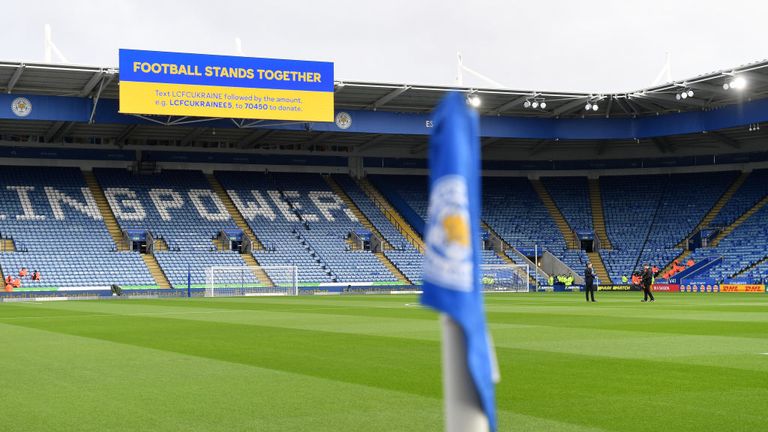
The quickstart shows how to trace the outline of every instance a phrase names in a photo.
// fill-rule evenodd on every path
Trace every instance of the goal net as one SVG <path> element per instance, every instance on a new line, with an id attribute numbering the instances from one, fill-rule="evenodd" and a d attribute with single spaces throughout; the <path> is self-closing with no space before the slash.
<path id="1" fill-rule="evenodd" d="M 529 292 L 529 269 L 527 265 L 513 265 L 509 264 L 495 265 L 486 265 L 480 265 L 481 275 L 481 281 L 484 292 Z"/>
<path id="2" fill-rule="evenodd" d="M 296 266 L 214 266 L 206 269 L 206 286 L 205 297 L 288 295 L 298 295 L 298 270 Z"/>

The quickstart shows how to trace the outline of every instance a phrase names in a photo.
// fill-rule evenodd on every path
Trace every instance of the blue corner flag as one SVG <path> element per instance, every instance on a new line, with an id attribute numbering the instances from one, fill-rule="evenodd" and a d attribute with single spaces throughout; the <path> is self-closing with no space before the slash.
<path id="1" fill-rule="evenodd" d="M 429 146 L 430 187 L 428 218 L 425 236 L 424 282 L 421 303 L 446 314 L 462 329 L 465 339 L 467 365 L 482 408 L 488 420 L 490 431 L 496 431 L 495 402 L 492 357 L 486 325 L 480 281 L 480 215 L 481 211 L 479 122 L 477 113 L 470 109 L 461 93 L 450 93 L 435 110 L 433 121 L 434 127 Z"/>

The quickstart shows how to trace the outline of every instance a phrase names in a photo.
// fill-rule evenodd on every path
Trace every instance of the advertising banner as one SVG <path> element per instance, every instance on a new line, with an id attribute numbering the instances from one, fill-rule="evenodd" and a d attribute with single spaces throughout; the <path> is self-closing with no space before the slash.
<path id="1" fill-rule="evenodd" d="M 720 288 L 719 284 L 712 282 L 708 283 L 704 281 L 695 281 L 691 282 L 687 282 L 680 285 L 680 292 L 700 292 L 702 293 L 707 292 L 720 292 Z"/>
<path id="2" fill-rule="evenodd" d="M 680 285 L 676 284 L 660 283 L 656 284 L 652 284 L 652 291 L 657 292 L 680 292 Z"/>
<path id="3" fill-rule="evenodd" d="M 765 285 L 761 284 L 722 284 L 720 288 L 720 292 L 730 292 L 753 293 L 766 293 Z"/>
<path id="4" fill-rule="evenodd" d="M 637 286 L 626 284 L 621 285 L 598 285 L 598 291 L 639 291 L 642 289 Z"/>
<path id="5" fill-rule="evenodd" d="M 240 57 L 121 49 L 119 53 L 120 72 L 119 111 L 124 114 L 146 114 L 206 117 L 330 122 L 334 120 L 334 63 L 306 61 Z"/>

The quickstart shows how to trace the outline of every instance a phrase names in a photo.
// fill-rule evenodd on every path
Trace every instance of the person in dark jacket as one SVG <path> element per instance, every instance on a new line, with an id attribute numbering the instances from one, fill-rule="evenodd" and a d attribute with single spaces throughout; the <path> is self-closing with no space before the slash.
<path id="1" fill-rule="evenodd" d="M 594 283 L 595 279 L 595 273 L 593 268 L 592 263 L 588 263 L 585 272 L 585 285 L 586 301 L 589 302 L 591 297 L 591 302 L 596 302 L 594 295 L 595 287 Z"/>
<path id="2" fill-rule="evenodd" d="M 655 300 L 651 290 L 652 285 L 653 281 L 653 273 L 648 264 L 646 264 L 643 271 L 641 275 L 641 281 L 642 287 L 644 294 L 644 298 L 641 302 L 646 302 L 650 299 L 651 302 L 654 302 Z"/>

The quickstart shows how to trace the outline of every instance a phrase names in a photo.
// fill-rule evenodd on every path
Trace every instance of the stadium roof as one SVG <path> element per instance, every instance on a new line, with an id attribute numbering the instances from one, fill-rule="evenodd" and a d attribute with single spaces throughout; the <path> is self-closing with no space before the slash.
<path id="1" fill-rule="evenodd" d="M 487 116 L 504 116 L 550 118 L 633 118 L 682 112 L 703 111 L 768 97 L 768 61 L 762 61 L 639 90 L 613 94 L 455 87 L 346 81 L 336 81 L 335 86 L 335 109 L 422 113 L 432 111 L 447 91 L 458 91 L 478 95 L 483 103 L 478 111 Z M 326 149 L 332 142 L 334 152 L 352 152 L 364 154 L 388 147 L 403 157 L 419 157 L 425 150 L 425 136 L 360 134 L 307 131 L 233 129 L 217 130 L 212 137 L 210 129 L 201 124 L 185 126 L 98 124 L 19 120 L 2 120 L 0 124 L 0 133 L 41 136 L 44 142 L 56 142 L 66 136 L 107 138 L 111 143 L 123 144 L 130 140 L 161 142 L 165 145 L 200 146 L 213 142 L 227 142 L 238 148 L 317 150 Z M 116 68 L 15 62 L 0 62 L 0 92 L 13 93 L 118 99 L 119 72 Z M 700 134 L 615 143 L 631 153 L 651 153 L 661 155 L 695 147 L 698 154 L 749 151 L 760 149 L 765 136 L 742 127 L 713 132 L 704 137 Z M 552 141 L 492 138 L 483 140 L 486 154 L 501 154 L 507 151 L 510 158 L 555 158 L 565 150 L 576 153 L 587 151 L 595 157 L 613 157 L 604 140 L 556 142 Z M 737 75 L 748 81 L 746 90 L 725 89 L 724 85 L 732 82 Z M 524 103 L 535 99 L 546 101 L 546 110 L 525 108 Z M 679 100 L 675 94 L 692 89 L 694 96 Z M 599 111 L 585 110 L 587 102 L 599 104 Z"/>

